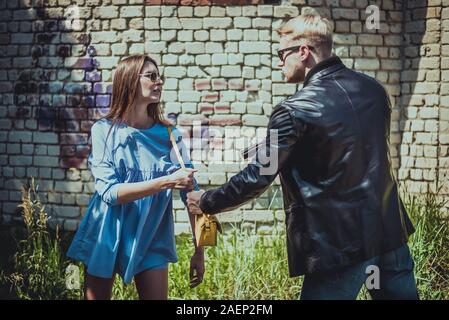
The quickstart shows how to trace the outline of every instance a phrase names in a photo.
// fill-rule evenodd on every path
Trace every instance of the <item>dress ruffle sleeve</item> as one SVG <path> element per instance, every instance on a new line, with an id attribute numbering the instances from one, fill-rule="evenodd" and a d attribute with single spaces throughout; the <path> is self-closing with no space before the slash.
<path id="1" fill-rule="evenodd" d="M 115 168 L 112 159 L 111 147 L 107 143 L 107 132 L 97 123 L 92 126 L 91 132 L 92 146 L 92 151 L 88 162 L 95 181 L 95 190 L 99 195 L 103 201 L 109 205 L 116 205 L 118 198 L 118 185 L 120 182 Z M 112 143 L 111 134 L 108 138 L 109 142 Z"/>

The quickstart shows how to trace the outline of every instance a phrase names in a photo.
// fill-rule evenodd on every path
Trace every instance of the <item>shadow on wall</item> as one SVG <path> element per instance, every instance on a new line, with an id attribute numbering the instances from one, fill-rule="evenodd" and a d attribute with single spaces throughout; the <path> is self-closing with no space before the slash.
<path id="1" fill-rule="evenodd" d="M 435 13 L 442 9 L 441 6 L 431 7 L 428 6 L 428 1 L 404 1 L 403 6 L 403 23 L 402 70 L 400 80 L 401 89 L 400 110 L 400 138 L 399 147 L 405 149 L 407 153 L 405 155 L 400 149 L 400 171 L 399 176 L 400 180 L 405 180 L 409 181 L 413 178 L 410 173 L 410 168 L 415 168 L 416 164 L 414 159 L 418 154 L 411 148 L 415 149 L 416 145 L 428 144 L 418 137 L 417 132 L 424 132 L 424 121 L 416 121 L 420 116 L 420 108 L 427 106 L 431 107 L 438 106 L 438 98 L 439 92 L 437 88 L 434 92 L 426 92 L 424 87 L 417 87 L 421 85 L 426 81 L 436 82 L 440 79 L 431 79 L 427 73 L 428 69 L 440 70 L 440 39 L 441 35 L 439 31 L 426 30 L 428 18 L 435 17 Z M 427 192 L 427 183 L 420 183 L 420 187 L 424 188 L 419 192 Z M 438 164 L 435 164 L 436 176 L 438 179 Z M 415 94 L 422 95 L 422 97 L 414 96 Z M 438 143 L 436 140 L 430 144 Z M 415 121 L 415 125 L 411 125 Z M 422 128 L 418 127 L 422 124 Z"/>

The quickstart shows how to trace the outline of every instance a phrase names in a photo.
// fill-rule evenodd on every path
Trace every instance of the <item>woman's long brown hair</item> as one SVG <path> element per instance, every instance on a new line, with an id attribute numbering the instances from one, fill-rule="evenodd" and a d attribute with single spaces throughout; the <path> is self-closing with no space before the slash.
<path id="1" fill-rule="evenodd" d="M 135 54 L 122 59 L 118 64 L 114 72 L 111 101 L 108 113 L 99 119 L 107 119 L 113 122 L 112 123 L 105 140 L 105 150 L 106 148 L 106 142 L 113 127 L 117 124 L 122 124 L 129 114 L 135 101 L 140 78 L 140 74 L 143 67 L 146 62 L 149 62 L 155 65 L 156 69 L 159 71 L 156 61 L 147 55 L 141 54 Z M 148 115 L 157 123 L 160 123 L 168 127 L 170 124 L 163 116 L 160 103 L 161 102 L 149 104 L 147 108 Z"/>

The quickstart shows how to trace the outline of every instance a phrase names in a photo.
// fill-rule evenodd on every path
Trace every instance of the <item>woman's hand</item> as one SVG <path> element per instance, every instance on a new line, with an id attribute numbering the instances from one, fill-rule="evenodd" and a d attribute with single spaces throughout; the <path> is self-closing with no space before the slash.
<path id="1" fill-rule="evenodd" d="M 167 176 L 168 182 L 168 188 L 175 189 L 180 189 L 193 190 L 194 186 L 194 180 L 193 176 L 196 171 L 198 170 L 187 168 L 183 169 L 180 169 L 171 174 Z"/>
<path id="2" fill-rule="evenodd" d="M 195 252 L 191 259 L 190 264 L 190 288 L 194 288 L 200 284 L 202 282 L 205 271 L 204 256 L 204 249 L 203 247 L 199 247 L 197 248 L 196 248 Z"/>

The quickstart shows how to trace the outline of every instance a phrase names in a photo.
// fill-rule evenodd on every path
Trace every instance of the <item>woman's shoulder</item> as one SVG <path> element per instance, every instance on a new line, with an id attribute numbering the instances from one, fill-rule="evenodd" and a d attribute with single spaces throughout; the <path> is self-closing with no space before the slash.
<path id="1" fill-rule="evenodd" d="M 108 127 L 108 128 L 112 125 L 112 121 L 106 118 L 101 118 L 96 121 L 95 122 L 92 127 Z"/>
<path id="2" fill-rule="evenodd" d="M 105 118 L 101 118 L 94 123 L 91 128 L 91 135 L 92 139 L 98 139 L 103 140 L 109 134 L 113 134 L 113 132 L 111 132 L 116 130 L 111 130 L 111 125 L 112 127 L 113 123 L 111 120 Z"/>
<path id="3" fill-rule="evenodd" d="M 166 129 L 170 129 L 176 136 L 180 135 L 182 131 L 180 131 L 178 127 L 170 123 L 162 122 L 158 122 L 150 128 L 146 129 L 136 129 L 128 126 L 124 123 L 115 123 L 111 120 L 106 118 L 102 118 L 93 123 L 91 129 L 92 133 L 96 132 L 100 133 L 101 132 L 109 132 L 112 126 L 114 126 L 114 131 L 117 129 L 124 129 L 128 128 L 128 129 L 133 131 L 148 132 L 153 132 L 162 130 L 163 131 L 169 131 Z"/>
<path id="4" fill-rule="evenodd" d="M 108 132 L 113 124 L 113 121 L 109 119 L 103 118 L 101 118 L 94 123 L 91 128 L 92 133 L 95 132 L 104 132 L 104 131 Z"/>

